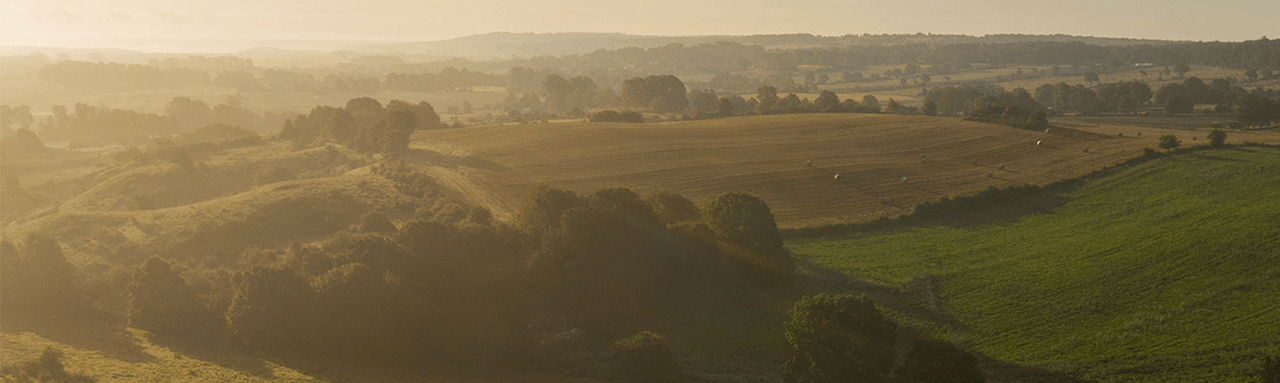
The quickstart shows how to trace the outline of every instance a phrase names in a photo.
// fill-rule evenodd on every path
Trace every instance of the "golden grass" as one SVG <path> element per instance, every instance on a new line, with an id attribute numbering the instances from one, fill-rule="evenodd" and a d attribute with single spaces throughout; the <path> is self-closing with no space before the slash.
<path id="1" fill-rule="evenodd" d="M 495 213 L 511 215 L 527 189 L 541 181 L 583 193 L 606 187 L 624 186 L 640 190 L 668 189 L 702 203 L 724 192 L 739 190 L 755 194 L 768 202 L 781 226 L 791 227 L 862 221 L 905 213 L 918 202 L 977 191 L 990 186 L 1041 185 L 1065 178 L 1078 176 L 1141 154 L 1143 148 L 1156 146 L 1161 134 L 1192 135 L 1203 132 L 1112 126 L 1082 126 L 1078 129 L 1056 129 L 1048 133 L 941 117 L 852 114 L 808 114 L 764 116 L 651 124 L 597 123 L 530 124 L 419 132 L 413 146 L 489 163 L 483 167 L 459 167 L 451 170 L 472 178 L 475 185 L 488 185 L 503 201 L 487 204 Z M 1260 134 L 1248 137 L 1251 141 L 1280 142 L 1280 135 Z M 1231 135 L 1231 143 L 1244 139 L 1242 134 Z"/>

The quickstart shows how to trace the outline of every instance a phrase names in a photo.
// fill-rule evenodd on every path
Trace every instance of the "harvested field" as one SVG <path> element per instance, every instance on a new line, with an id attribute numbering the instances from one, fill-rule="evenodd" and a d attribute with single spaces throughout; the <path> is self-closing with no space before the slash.
<path id="1" fill-rule="evenodd" d="M 600 123 L 584 122 L 483 127 L 417 132 L 414 147 L 469 159 L 449 170 L 477 179 L 474 184 L 491 186 L 502 202 L 480 201 L 501 215 L 515 212 L 525 191 L 541 181 L 579 192 L 619 186 L 640 190 L 668 189 L 702 203 L 721 193 L 738 190 L 758 195 L 769 203 L 781 227 L 792 227 L 863 221 L 906 213 L 918 202 L 977 191 L 987 187 L 1025 184 L 1042 185 L 1064 178 L 1075 177 L 1140 154 L 1145 147 L 1156 147 L 1161 134 L 1178 134 L 1188 146 L 1192 135 L 1204 135 L 1193 131 L 1102 125 L 1080 125 L 1074 129 L 1056 128 L 1047 133 L 950 118 L 864 114 L 796 114 L 652 124 Z M 1280 143 L 1280 134 L 1255 134 L 1247 140 Z M 1244 134 L 1230 134 L 1228 142 L 1244 141 Z"/>

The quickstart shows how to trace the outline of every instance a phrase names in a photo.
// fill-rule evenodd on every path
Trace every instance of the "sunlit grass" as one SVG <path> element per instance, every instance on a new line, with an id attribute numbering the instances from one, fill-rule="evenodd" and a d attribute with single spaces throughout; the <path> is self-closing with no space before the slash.
<path id="1" fill-rule="evenodd" d="M 1024 217 L 1020 222 L 972 228 L 938 227 L 920 228 L 907 232 L 848 239 L 794 240 L 789 247 L 803 258 L 860 278 L 890 284 L 905 282 L 914 275 L 929 274 L 941 277 L 940 293 L 945 311 L 962 323 L 951 335 L 967 340 L 979 352 L 998 359 L 1040 366 L 1103 381 L 1250 381 L 1259 356 L 1276 351 L 1273 332 L 1280 321 L 1280 229 L 1280 188 L 1280 152 L 1271 148 L 1203 152 L 1156 161 L 1095 182 L 1070 195 L 1071 202 L 1050 214 Z"/>

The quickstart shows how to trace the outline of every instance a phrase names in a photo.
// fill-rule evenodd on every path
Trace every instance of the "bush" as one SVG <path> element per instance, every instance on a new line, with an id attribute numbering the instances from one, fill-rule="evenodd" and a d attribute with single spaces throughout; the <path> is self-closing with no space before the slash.
<path id="1" fill-rule="evenodd" d="M 869 297 L 861 296 L 820 294 L 801 298 L 791 311 L 791 318 L 785 325 L 789 346 L 784 381 L 789 383 L 864 382 L 886 382 L 896 359 L 894 349 L 897 327 L 893 322 L 883 316 Z"/>
<path id="2" fill-rule="evenodd" d="M 791 268 L 794 264 L 783 244 L 782 238 L 777 229 L 776 222 L 767 204 L 757 197 L 743 192 L 730 192 L 717 197 L 705 209 L 704 216 L 712 230 L 719 236 L 752 251 L 754 251 L 787 268 Z"/>
<path id="3" fill-rule="evenodd" d="M 209 316 L 202 306 L 196 294 L 169 262 L 161 258 L 153 256 L 135 270 L 131 280 L 127 287 L 127 315 L 129 326 L 144 329 L 163 334 L 176 334 L 204 327 Z"/>
<path id="4" fill-rule="evenodd" d="M 50 346 L 44 350 L 38 359 L 28 361 L 17 365 L 0 367 L 0 376 L 4 377 L 3 382 L 47 382 L 70 383 L 93 383 L 97 380 L 83 374 L 68 374 L 61 361 L 62 353 Z"/>
<path id="5" fill-rule="evenodd" d="M 699 209 L 692 201 L 678 194 L 664 190 L 660 190 L 648 194 L 644 199 L 652 208 L 663 224 L 670 225 L 685 222 L 691 222 L 699 220 L 701 216 Z"/>
<path id="6" fill-rule="evenodd" d="M 977 366 L 977 361 L 974 356 L 960 349 L 951 343 L 935 339 L 925 339 L 916 342 L 906 357 L 897 374 L 903 383 L 980 383 L 986 381 Z"/>
<path id="7" fill-rule="evenodd" d="M 1160 137 L 1159 147 L 1163 149 L 1169 150 L 1174 149 L 1180 146 L 1180 142 L 1175 135 L 1165 135 Z"/>
<path id="8" fill-rule="evenodd" d="M 642 382 L 670 382 L 676 380 L 678 373 L 677 366 L 668 348 L 665 340 L 657 334 L 647 331 L 641 331 L 633 336 L 614 343 L 612 347 L 612 368 L 615 375 L 620 378 Z"/>
<path id="9" fill-rule="evenodd" d="M 606 110 L 591 114 L 588 121 L 595 122 L 620 122 L 641 123 L 645 122 L 642 114 L 632 111 L 620 112 L 612 110 Z"/>
<path id="10" fill-rule="evenodd" d="M 1212 147 L 1217 147 L 1219 148 L 1225 146 L 1225 140 L 1227 136 L 1224 130 L 1218 129 L 1214 129 L 1209 133 L 1208 138 Z"/>

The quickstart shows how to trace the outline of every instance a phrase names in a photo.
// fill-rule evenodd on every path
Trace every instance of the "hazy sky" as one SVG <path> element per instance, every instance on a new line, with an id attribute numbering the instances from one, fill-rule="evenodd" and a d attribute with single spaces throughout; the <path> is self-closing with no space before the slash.
<path id="1" fill-rule="evenodd" d="M 977 0 L 968 2 L 935 0 L 875 1 L 821 0 L 796 1 L 756 0 L 564 0 L 538 1 L 483 0 L 421 1 L 406 0 L 310 1 L 260 0 L 179 0 L 157 1 L 129 0 L 4 0 L 0 2 L 0 46 L 112 47 L 156 51 L 233 51 L 260 45 L 261 40 L 429 41 L 493 32 L 614 32 L 651 35 L 687 35 L 803 33 L 830 35 L 873 33 L 931 33 L 979 35 L 997 33 L 1055 34 L 1190 40 L 1242 41 L 1264 36 L 1280 37 L 1280 0 L 1134 0 Z M 200 45 L 188 47 L 191 41 L 201 41 Z"/>

